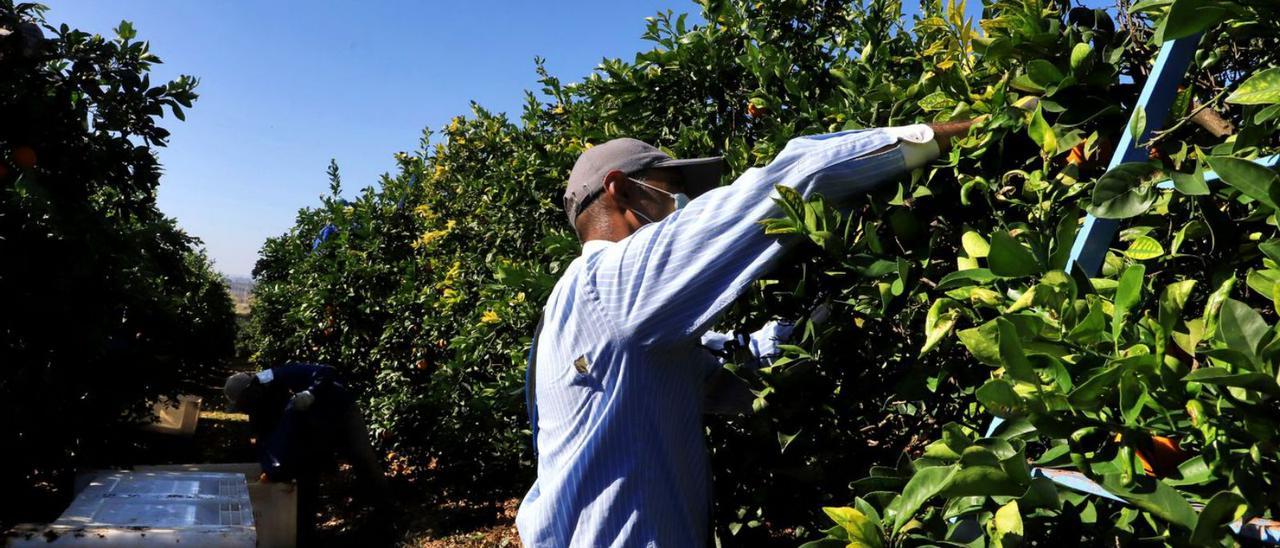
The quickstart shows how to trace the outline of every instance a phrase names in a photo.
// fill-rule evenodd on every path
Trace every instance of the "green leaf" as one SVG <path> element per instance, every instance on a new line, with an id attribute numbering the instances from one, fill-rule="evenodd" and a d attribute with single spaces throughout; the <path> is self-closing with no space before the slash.
<path id="1" fill-rule="evenodd" d="M 1021 484 L 1012 478 L 996 463 L 994 465 L 984 464 L 979 464 L 962 467 L 949 477 L 947 485 L 937 493 L 946 497 L 983 496 L 1019 496 L 1025 492 L 1026 486 Z"/>
<path id="2" fill-rule="evenodd" d="M 1120 474 L 1109 474 L 1103 477 L 1103 486 L 1112 493 L 1128 501 L 1135 506 L 1187 531 L 1193 530 L 1197 517 L 1196 511 L 1175 489 L 1156 479 L 1143 476 L 1135 478 L 1134 484 L 1126 487 L 1121 483 Z"/>
<path id="3" fill-rule="evenodd" d="M 1208 333 L 1216 333 L 1222 305 L 1229 297 L 1237 280 L 1234 276 L 1228 276 L 1213 293 L 1211 293 L 1206 303 L 1203 315 L 1205 332 Z"/>
<path id="4" fill-rule="evenodd" d="M 793 434 L 788 434 L 780 430 L 777 433 L 777 439 L 779 446 L 779 453 L 784 453 L 788 447 L 800 433 L 799 429 Z"/>
<path id="5" fill-rule="evenodd" d="M 1032 479 L 1026 492 L 1019 498 L 1020 508 L 1030 511 L 1040 508 L 1059 510 L 1061 505 L 1057 487 L 1052 480 L 1044 477 L 1038 477 Z M 1060 446 L 1064 451 L 1068 449 L 1065 444 Z"/>
<path id="6" fill-rule="evenodd" d="M 998 340 L 1000 359 L 1009 377 L 1015 380 L 1037 385 L 1040 380 L 1022 350 L 1022 342 L 1013 323 L 1003 317 L 997 317 L 996 321 L 998 328 Z"/>
<path id="7" fill-rule="evenodd" d="M 1250 272 L 1245 281 L 1249 287 L 1264 297 L 1269 298 L 1274 294 L 1277 281 L 1280 281 L 1280 271 L 1267 269 Z"/>
<path id="8" fill-rule="evenodd" d="M 1079 73 L 1082 69 L 1087 69 L 1087 63 L 1090 59 L 1090 55 L 1094 48 L 1088 43 L 1082 42 L 1076 44 L 1072 50 L 1070 60 L 1070 66 L 1073 72 Z"/>
<path id="9" fill-rule="evenodd" d="M 948 484 L 951 476 L 957 470 L 953 465 L 942 467 L 929 467 L 917 470 L 900 494 L 889 506 L 886 517 L 891 517 L 893 521 L 891 532 L 896 533 L 909 521 L 926 501 L 934 496 Z"/>
<path id="10" fill-rule="evenodd" d="M 982 268 L 977 268 L 953 272 L 943 277 L 938 283 L 937 290 L 944 290 L 967 285 L 981 284 L 993 281 L 1000 277 L 988 269 Z"/>
<path id="11" fill-rule="evenodd" d="M 121 41 L 127 42 L 138 36 L 132 23 L 126 20 L 122 20 L 114 30 Z"/>
<path id="12" fill-rule="evenodd" d="M 990 250 L 988 261 L 991 272 L 1002 277 L 1023 277 L 1039 274 L 1041 270 L 1037 260 L 1031 252 L 1016 241 L 1008 232 L 999 231 L 992 234 Z"/>
<path id="13" fill-rule="evenodd" d="M 1106 325 L 1106 315 L 1100 302 L 1092 302 L 1088 312 L 1071 330 L 1067 335 L 1070 340 L 1079 344 L 1086 345 L 1096 343 L 1102 338 Z"/>
<path id="14" fill-rule="evenodd" d="M 1166 478 L 1164 481 L 1172 486 L 1191 485 L 1203 484 L 1214 480 L 1212 469 L 1205 463 L 1203 455 L 1197 455 L 1178 465 L 1178 473 L 1181 479 Z"/>
<path id="15" fill-rule="evenodd" d="M 951 331 L 955 324 L 960 312 L 960 307 L 957 301 L 947 298 L 941 298 L 934 301 L 927 315 L 925 323 L 926 341 L 920 352 L 922 356 L 937 346 Z"/>
<path id="16" fill-rule="evenodd" d="M 1208 195 L 1210 192 L 1205 179 L 1203 167 L 1197 161 L 1194 171 L 1190 173 L 1186 173 L 1175 171 L 1168 172 L 1171 178 L 1177 191 L 1185 195 Z"/>
<path id="17" fill-rule="evenodd" d="M 844 529 L 851 544 L 873 548 L 879 548 L 883 546 L 883 539 L 878 524 L 858 510 L 847 507 L 824 507 L 823 511 L 840 527 Z"/>
<path id="18" fill-rule="evenodd" d="M 1050 86 L 1059 84 L 1066 76 L 1052 63 L 1043 59 L 1034 59 L 1027 64 L 1027 73 L 1032 80 L 1046 88 Z"/>
<path id="19" fill-rule="evenodd" d="M 1156 30 L 1155 41 L 1159 43 L 1186 37 L 1202 32 L 1217 24 L 1226 15 L 1226 10 L 1209 0 L 1175 0 L 1170 7 L 1167 16 L 1161 21 Z"/>
<path id="20" fill-rule="evenodd" d="M 1016 546 L 1021 540 L 1024 534 L 1023 522 L 1017 500 L 1007 503 L 996 511 L 993 519 L 988 525 L 993 542 L 993 548 L 1002 548 Z"/>
<path id="21" fill-rule="evenodd" d="M 1115 389 L 1118 380 L 1123 368 L 1116 365 L 1112 365 L 1103 369 L 1075 388 L 1068 396 L 1068 401 L 1074 406 L 1086 410 L 1093 410 L 1097 408 L 1101 399 Z"/>
<path id="22" fill-rule="evenodd" d="M 1280 393 L 1280 386 L 1270 374 L 1253 372 L 1235 374 L 1222 367 L 1202 367 L 1183 377 L 1182 381 L 1241 388 L 1272 394 Z"/>
<path id="23" fill-rule="evenodd" d="M 798 548 L 847 548 L 848 541 L 839 539 L 825 538 L 827 539 L 820 539 L 804 543 Z"/>
<path id="24" fill-rule="evenodd" d="M 1143 235 L 1139 235 L 1132 240 L 1129 246 L 1124 253 L 1127 256 L 1136 260 L 1149 260 L 1163 256 L 1165 252 L 1160 242 L 1148 236 Z"/>
<path id="25" fill-rule="evenodd" d="M 973 444 L 971 436 L 965 431 L 964 427 L 956 423 L 947 423 L 943 428 L 941 441 L 945 443 L 951 451 L 957 454 L 957 457 Z"/>
<path id="26" fill-rule="evenodd" d="M 973 258 L 986 258 L 989 254 L 990 246 L 984 237 L 975 231 L 969 230 L 962 235 L 961 242 L 966 255 Z"/>
<path id="27" fill-rule="evenodd" d="M 1268 258 L 1274 261 L 1280 262 L 1280 239 L 1271 239 L 1258 245 L 1259 250 Z"/>
<path id="28" fill-rule="evenodd" d="M 1225 183 L 1238 190 L 1245 195 L 1267 205 L 1273 209 L 1277 207 L 1279 189 L 1276 183 L 1277 174 L 1273 171 L 1250 161 L 1232 157 L 1210 156 L 1205 158 L 1210 167 L 1221 179 Z"/>
<path id="29" fill-rule="evenodd" d="M 1136 426 L 1136 422 L 1143 408 L 1146 397 L 1146 389 L 1142 385 L 1134 371 L 1128 370 L 1122 373 L 1120 379 L 1120 410 L 1126 426 Z"/>
<path id="30" fill-rule="evenodd" d="M 1003 418 L 1013 418 L 1023 416 L 1027 411 L 1027 405 L 1008 382 L 1000 379 L 993 379 L 984 384 L 975 394 L 980 403 L 993 415 Z"/>
<path id="31" fill-rule="evenodd" d="M 935 92 L 919 100 L 919 107 L 927 112 L 933 112 L 945 110 L 953 108 L 958 103 L 943 91 L 935 91 Z"/>
<path id="32" fill-rule="evenodd" d="M 1254 74 L 1242 84 L 1225 100 L 1229 103 L 1245 105 L 1268 105 L 1280 103 L 1280 67 L 1273 67 Z"/>
<path id="33" fill-rule="evenodd" d="M 1136 106 L 1130 121 L 1129 128 L 1130 136 L 1134 144 L 1139 143 L 1146 129 L 1147 123 L 1147 118 L 1144 106 L 1140 104 Z"/>
<path id="34" fill-rule="evenodd" d="M 1240 495 L 1231 491 L 1220 491 L 1214 495 L 1201 511 L 1191 537 L 1192 544 L 1200 546 L 1216 545 L 1229 536 L 1227 525 L 1242 518 L 1248 510 L 1247 501 Z"/>
<path id="35" fill-rule="evenodd" d="M 1192 290 L 1196 284 L 1196 280 L 1185 280 L 1167 285 L 1160 296 L 1159 322 L 1166 335 L 1170 334 L 1179 319 Z"/>
<path id="36" fill-rule="evenodd" d="M 1031 139 L 1040 145 L 1042 154 L 1047 157 L 1056 154 L 1058 150 L 1058 142 L 1057 137 L 1052 127 L 1048 124 L 1043 115 L 1043 111 L 1041 106 L 1037 106 L 1030 123 L 1028 127 L 1028 133 Z"/>
<path id="37" fill-rule="evenodd" d="M 1043 93 L 1048 88 L 1058 86 L 1066 76 L 1052 63 L 1043 59 L 1035 59 L 1028 63 L 1024 73 L 1019 75 L 1010 83 L 1011 87 L 1024 91 L 1036 93 Z"/>
<path id="38" fill-rule="evenodd" d="M 1140 301 L 1144 281 L 1145 267 L 1139 263 L 1130 266 L 1121 274 L 1114 302 L 1114 313 L 1112 327 L 1112 339 L 1118 341 L 1129 311 Z"/>
<path id="39" fill-rule="evenodd" d="M 1126 163 L 1115 167 L 1099 178 L 1093 190 L 1089 212 L 1098 217 L 1112 219 L 1121 219 L 1137 216 L 1147 211 L 1155 201 L 1156 196 L 1150 185 L 1143 181 L 1156 170 L 1150 163 Z"/>
<path id="40" fill-rule="evenodd" d="M 1269 329 L 1261 315 L 1247 304 L 1231 299 L 1227 299 L 1222 306 L 1218 335 L 1228 348 L 1235 350 L 1253 359 L 1257 358 L 1257 350 L 1263 338 Z"/>
<path id="41" fill-rule="evenodd" d="M 994 321 L 990 321 L 980 326 L 959 331 L 957 335 L 961 342 L 970 352 L 976 358 L 982 363 L 993 366 L 1001 365 L 1000 349 L 998 341 L 999 333 L 999 324 Z"/>
<path id="42" fill-rule="evenodd" d="M 1255 125 L 1261 125 L 1280 117 L 1280 104 L 1276 104 L 1267 107 L 1257 112 L 1254 117 L 1253 121 Z"/>

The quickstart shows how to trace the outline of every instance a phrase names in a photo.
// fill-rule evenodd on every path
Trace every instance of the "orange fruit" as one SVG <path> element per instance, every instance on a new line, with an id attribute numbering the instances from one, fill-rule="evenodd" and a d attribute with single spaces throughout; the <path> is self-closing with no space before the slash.
<path id="1" fill-rule="evenodd" d="M 755 118 L 759 118 L 764 114 L 765 110 L 763 107 L 759 107 L 753 104 L 748 104 L 747 109 L 747 113 L 749 117 Z"/>
<path id="2" fill-rule="evenodd" d="M 18 168 L 25 169 L 32 169 L 36 165 L 37 157 L 35 150 L 29 146 L 22 145 L 17 147 L 13 150 L 12 157 L 13 162 Z"/>
<path id="3" fill-rule="evenodd" d="M 1138 443 L 1135 452 L 1146 475 L 1159 478 L 1173 476 L 1177 471 L 1179 465 L 1188 460 L 1189 456 L 1183 451 L 1175 440 L 1164 436 L 1154 435 L 1148 437 L 1148 443 Z M 1124 439 L 1121 434 L 1116 434 L 1113 440 L 1118 443 Z"/>
<path id="4" fill-rule="evenodd" d="M 1067 160 L 1068 164 L 1079 166 L 1085 163 L 1085 156 L 1084 143 L 1078 144 L 1070 150 Z"/>
<path id="5" fill-rule="evenodd" d="M 1150 437 L 1150 448 L 1137 449 L 1137 454 L 1143 465 L 1144 471 L 1149 475 L 1160 477 L 1167 477 L 1175 473 L 1179 465 L 1189 458 L 1174 439 L 1158 435 Z"/>

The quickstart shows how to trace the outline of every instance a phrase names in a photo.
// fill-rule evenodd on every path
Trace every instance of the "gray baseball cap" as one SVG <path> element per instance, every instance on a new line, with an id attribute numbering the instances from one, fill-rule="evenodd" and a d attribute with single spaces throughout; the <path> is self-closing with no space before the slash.
<path id="1" fill-rule="evenodd" d="M 724 166 L 723 156 L 687 159 L 675 159 L 653 146 L 633 138 L 618 138 L 591 148 L 582 153 L 573 167 L 563 199 L 569 222 L 573 226 L 587 201 L 603 190 L 605 176 L 610 172 L 616 170 L 629 174 L 636 174 L 650 168 L 676 168 L 681 170 L 684 180 L 685 192 L 691 199 L 717 186 Z"/>
<path id="2" fill-rule="evenodd" d="M 244 394 L 252 384 L 254 377 L 251 373 L 239 372 L 228 377 L 224 387 L 224 393 L 228 401 L 229 407 L 232 411 L 237 411 L 241 409 Z"/>

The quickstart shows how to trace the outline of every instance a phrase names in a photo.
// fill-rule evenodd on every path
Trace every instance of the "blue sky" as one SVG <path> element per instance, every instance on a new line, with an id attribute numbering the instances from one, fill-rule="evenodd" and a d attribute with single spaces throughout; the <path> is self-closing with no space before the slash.
<path id="1" fill-rule="evenodd" d="M 286 232 L 299 208 L 315 204 L 328 185 L 324 173 L 330 157 L 338 160 L 347 192 L 376 183 L 379 175 L 393 168 L 393 153 L 415 149 L 424 127 L 441 128 L 455 115 L 469 113 L 472 99 L 491 110 L 517 115 L 523 102 L 523 89 L 536 89 L 533 57 L 546 57 L 548 70 L 566 82 L 582 78 L 605 57 L 631 58 L 634 53 L 651 47 L 640 39 L 646 17 L 663 10 L 697 12 L 697 5 L 687 0 L 636 0 L 543 2 L 479 0 L 462 2 L 390 1 L 371 2 L 92 0 L 48 0 L 50 21 L 106 35 L 123 19 L 130 20 L 164 62 L 153 70 L 153 83 L 187 73 L 200 77 L 199 99 L 183 123 L 170 119 L 171 145 L 159 153 L 166 172 L 159 190 L 159 207 L 191 234 L 202 239 L 220 271 L 232 275 L 248 275 L 264 238 Z"/>
<path id="2" fill-rule="evenodd" d="M 248 275 L 264 238 L 286 232 L 299 208 L 315 204 L 328 185 L 324 172 L 330 158 L 338 160 L 347 192 L 376 183 L 379 175 L 394 168 L 393 153 L 416 148 L 423 127 L 442 128 L 455 115 L 469 113 L 471 99 L 492 110 L 518 115 L 525 89 L 537 89 L 533 57 L 545 56 L 549 71 L 567 81 L 583 77 L 605 57 L 629 57 L 642 48 L 643 19 L 661 10 L 693 11 L 693 2 L 659 1 L 561 1 L 552 3 L 482 0 L 463 2 L 214 2 L 143 0 L 47 0 L 49 21 L 107 35 L 123 18 L 133 22 L 139 34 L 165 62 L 154 68 L 152 82 L 186 73 L 200 77 L 199 98 L 184 123 L 170 119 L 171 145 L 159 152 L 165 171 L 157 198 L 161 209 L 187 231 L 203 240 L 219 271 L 233 275 Z"/>

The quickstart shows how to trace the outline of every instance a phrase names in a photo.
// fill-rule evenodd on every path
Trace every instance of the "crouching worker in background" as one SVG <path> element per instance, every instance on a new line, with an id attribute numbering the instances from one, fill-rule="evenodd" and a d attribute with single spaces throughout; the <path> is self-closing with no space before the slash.
<path id="1" fill-rule="evenodd" d="M 262 471 L 261 482 L 296 482 L 298 489 L 298 538 L 302 545 L 314 537 L 313 521 L 318 510 L 318 485 L 320 473 L 336 469 L 335 455 L 345 459 L 355 470 L 376 519 L 385 519 L 384 505 L 390 500 L 387 483 L 380 464 L 371 445 L 363 418 L 348 388 L 337 381 L 335 369 L 322 364 L 289 363 L 252 374 L 242 372 L 231 375 L 225 383 L 225 394 L 232 410 L 248 414 Z"/>

